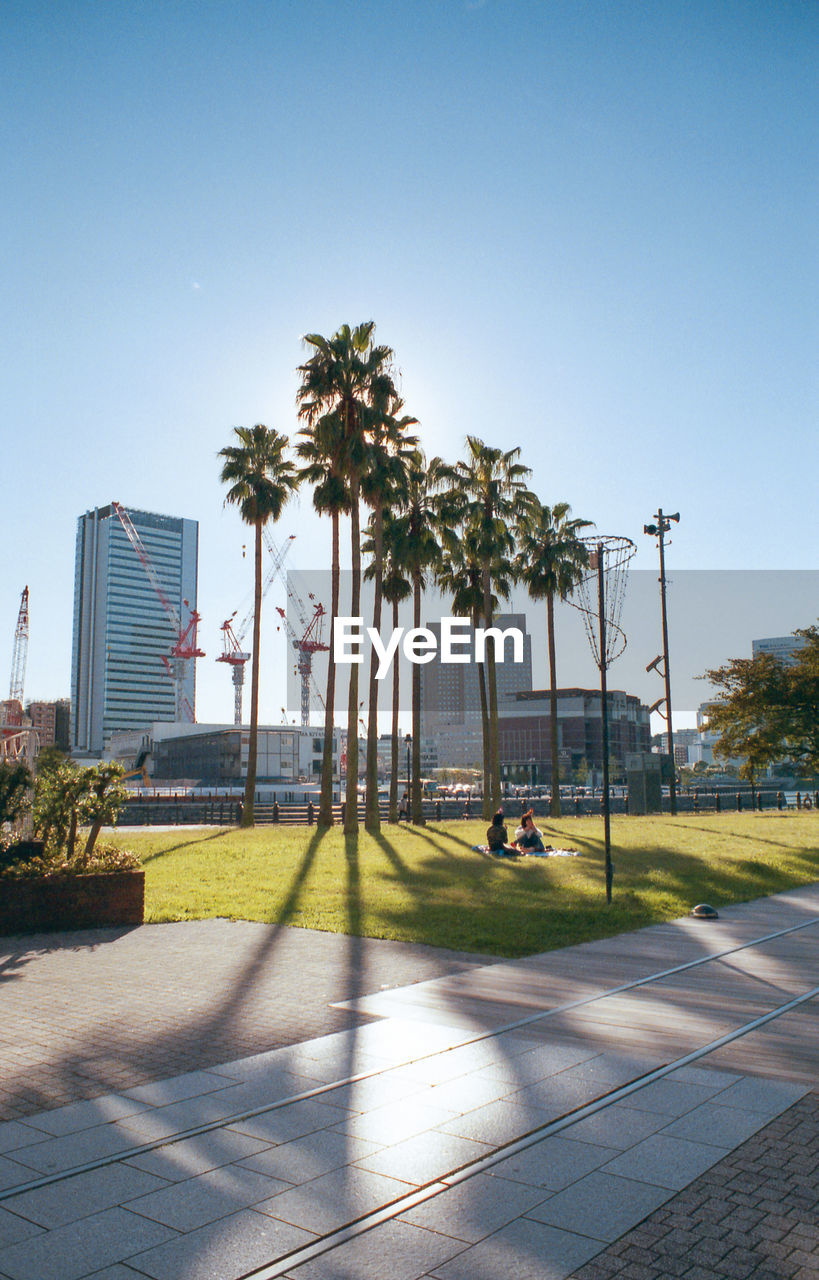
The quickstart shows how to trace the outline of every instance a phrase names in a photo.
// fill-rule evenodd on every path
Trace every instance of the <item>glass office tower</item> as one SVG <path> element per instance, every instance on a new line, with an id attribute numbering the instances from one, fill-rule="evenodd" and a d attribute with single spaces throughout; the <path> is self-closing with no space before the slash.
<path id="1" fill-rule="evenodd" d="M 112 505 L 89 511 L 78 519 L 76 548 L 71 701 L 71 747 L 76 753 L 101 753 L 115 731 L 145 730 L 153 721 L 175 720 L 175 686 L 164 663 L 178 638 L 171 619 Z M 197 602 L 198 522 L 126 508 L 151 563 L 166 596 L 185 625 Z M 187 661 L 182 693 L 192 708 L 195 704 L 195 662 Z"/>

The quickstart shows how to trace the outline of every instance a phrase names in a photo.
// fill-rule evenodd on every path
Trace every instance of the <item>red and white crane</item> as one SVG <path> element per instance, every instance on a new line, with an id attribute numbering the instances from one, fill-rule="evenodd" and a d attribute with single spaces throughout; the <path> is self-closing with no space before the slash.
<path id="1" fill-rule="evenodd" d="M 323 712 L 325 704 L 315 684 L 312 674 L 312 665 L 313 655 L 317 652 L 329 650 L 329 645 L 322 641 L 323 621 L 327 613 L 323 605 L 315 599 L 313 594 L 309 592 L 312 610 L 312 615 L 301 635 L 295 631 L 284 609 L 277 609 L 284 623 L 285 629 L 291 644 L 297 655 L 297 668 L 301 681 L 301 725 L 307 727 L 310 723 L 311 702 Z M 288 585 L 288 598 L 296 602 L 302 618 L 306 616 L 304 604 L 293 588 Z"/>
<path id="2" fill-rule="evenodd" d="M 119 518 L 125 532 L 143 567 L 150 582 L 173 626 L 177 638 L 168 655 L 160 655 L 168 675 L 175 687 L 175 720 L 195 722 L 195 711 L 184 691 L 188 661 L 206 655 L 197 645 L 197 628 L 201 617 L 196 610 L 191 610 L 187 625 L 183 626 L 177 611 L 164 589 L 139 534 L 125 509 L 118 502 L 112 502 L 111 506 Z M 191 609 L 188 600 L 182 600 L 185 607 Z"/>
<path id="3" fill-rule="evenodd" d="M 221 624 L 223 640 L 223 651 L 215 661 L 226 663 L 231 667 L 234 690 L 234 724 L 238 726 L 242 725 L 242 702 L 245 665 L 252 655 L 243 649 L 242 644 L 254 618 L 254 608 L 252 604 L 249 610 L 239 624 L 234 627 L 233 622 L 238 610 Z M 272 562 L 263 583 L 261 596 L 263 601 L 274 578 L 281 573 L 283 564 L 296 535 L 290 535 L 281 550 L 266 539 L 268 549 L 272 557 Z"/>
<path id="4" fill-rule="evenodd" d="M 23 727 L 23 706 L 25 675 L 29 637 L 29 589 L 27 585 L 22 592 L 14 638 L 8 701 L 0 703 L 0 759 L 24 760 L 31 766 L 36 758 L 38 741 L 35 731 L 29 727 Z"/>

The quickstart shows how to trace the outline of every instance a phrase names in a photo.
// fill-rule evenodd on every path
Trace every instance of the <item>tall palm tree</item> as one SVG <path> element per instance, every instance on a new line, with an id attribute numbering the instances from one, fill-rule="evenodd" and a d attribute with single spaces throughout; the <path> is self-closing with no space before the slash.
<path id="1" fill-rule="evenodd" d="M 406 508 L 397 519 L 407 552 L 406 563 L 412 585 L 413 613 L 413 628 L 421 627 L 421 602 L 428 572 L 435 569 L 440 557 L 440 543 L 442 491 L 447 478 L 447 469 L 438 456 L 428 462 L 420 449 L 414 452 L 409 469 Z M 417 825 L 423 825 L 421 767 L 421 708 L 420 667 L 418 663 L 412 663 L 412 777 L 410 800 L 411 821 Z"/>
<path id="2" fill-rule="evenodd" d="M 383 589 L 383 528 L 385 512 L 404 503 L 407 491 L 407 472 L 412 451 L 418 446 L 417 437 L 408 434 L 409 427 L 417 424 L 417 420 L 407 415 L 399 416 L 404 403 L 398 396 L 388 394 L 386 403 L 373 406 L 367 465 L 361 479 L 361 495 L 372 509 L 369 550 L 373 558 L 366 574 L 374 582 L 373 628 L 380 633 Z M 370 654 L 366 768 L 365 827 L 372 832 L 380 829 L 377 746 L 378 742 L 378 688 L 376 674 L 379 659 L 372 648 Z"/>
<path id="3" fill-rule="evenodd" d="M 482 567 L 476 552 L 474 537 L 469 532 L 455 528 L 447 518 L 442 520 L 441 558 L 435 570 L 436 581 L 441 590 L 452 597 L 453 614 L 469 618 L 474 631 L 480 625 L 484 604 Z M 483 795 L 488 798 L 490 792 L 490 736 L 485 659 L 476 662 L 482 735 Z M 491 600 L 493 615 L 499 602 L 498 597 L 509 598 L 510 584 L 507 565 L 501 565 L 493 569 L 493 583 L 495 590 Z"/>
<path id="4" fill-rule="evenodd" d="M 339 460 L 342 446 L 342 434 L 337 415 L 330 413 L 319 418 L 309 427 L 300 432 L 296 452 L 304 462 L 299 475 L 313 485 L 313 506 L 318 513 L 331 516 L 332 529 L 330 636 L 332 641 L 329 646 L 321 777 L 321 784 L 318 825 L 328 827 L 333 825 L 333 753 L 336 669 L 332 639 L 335 619 L 338 615 L 340 590 L 340 515 L 349 511 L 349 492 L 342 474 Z"/>
<path id="5" fill-rule="evenodd" d="M 353 328 L 345 324 L 329 339 L 317 334 L 307 334 L 303 340 L 315 353 L 298 369 L 303 379 L 297 394 L 300 416 L 310 426 L 326 414 L 333 414 L 340 427 L 339 471 L 348 486 L 351 523 L 351 616 L 360 616 L 361 566 L 360 504 L 361 478 L 367 463 L 368 431 L 372 424 L 373 406 L 384 402 L 394 387 L 391 374 L 392 349 L 373 342 L 374 322 L 370 321 Z M 351 834 L 358 832 L 358 664 L 350 664 L 347 727 L 347 766 L 345 832 Z"/>
<path id="6" fill-rule="evenodd" d="M 532 497 L 524 482 L 531 470 L 518 461 L 520 448 L 504 451 L 487 445 L 477 437 L 466 436 L 467 456 L 453 467 L 456 489 L 461 494 L 463 527 L 474 541 L 476 554 L 481 567 L 482 613 L 485 625 L 491 628 L 493 615 L 492 598 L 493 577 L 509 560 L 514 544 L 512 529 Z M 501 800 L 495 646 L 493 637 L 489 637 L 486 649 L 486 662 L 489 732 L 489 794 L 484 793 L 484 811 L 488 816 L 498 808 Z"/>
<path id="7" fill-rule="evenodd" d="M 561 816 L 555 632 L 555 599 L 566 601 L 582 578 L 589 561 L 588 549 L 578 536 L 581 530 L 589 528 L 593 522 L 571 517 L 569 503 L 558 503 L 551 507 L 535 502 L 518 525 L 518 555 L 516 561 L 518 574 L 533 599 L 545 599 L 547 606 L 547 631 L 550 689 L 551 817 Z"/>
<path id="8" fill-rule="evenodd" d="M 224 503 L 238 506 L 242 519 L 254 528 L 255 536 L 254 560 L 254 613 L 251 676 L 251 718 L 247 774 L 241 826 L 254 827 L 254 800 L 256 780 L 258 729 L 260 631 L 262 591 L 262 529 L 269 520 L 276 521 L 299 482 L 293 464 L 285 455 L 289 438 L 262 424 L 257 424 L 251 428 L 234 428 L 236 443 L 223 448 L 218 455 L 223 461 L 220 480 L 229 486 Z"/>
<path id="9" fill-rule="evenodd" d="M 381 578 L 383 599 L 391 605 L 393 633 L 397 630 L 399 623 L 399 604 L 411 596 L 412 589 L 408 574 L 407 522 L 402 521 L 397 507 L 385 509 L 382 516 L 382 561 Z M 398 731 L 400 680 L 400 662 L 396 654 L 392 664 L 392 698 L 391 757 L 389 799 L 389 822 L 398 822 Z M 368 525 L 368 535 L 363 551 L 372 557 L 365 573 L 365 579 L 374 580 L 376 575 L 375 542 L 373 531 L 374 513 Z"/>

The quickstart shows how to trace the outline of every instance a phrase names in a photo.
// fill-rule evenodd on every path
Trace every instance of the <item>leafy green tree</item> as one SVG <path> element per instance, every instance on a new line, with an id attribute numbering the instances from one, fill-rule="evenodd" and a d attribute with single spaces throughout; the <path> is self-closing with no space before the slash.
<path id="1" fill-rule="evenodd" d="M 783 662 L 769 654 L 761 653 L 750 659 L 733 659 L 723 666 L 706 672 L 706 677 L 720 695 L 709 707 L 709 729 L 720 737 L 713 750 L 721 757 L 745 757 L 739 774 L 753 781 L 760 771 L 788 756 L 804 775 L 819 772 L 819 628 L 812 626 L 795 632 L 805 643 L 790 662 Z"/>
<path id="2" fill-rule="evenodd" d="M 89 825 L 90 829 L 84 851 L 85 858 L 91 857 L 101 829 L 105 825 L 113 825 L 128 796 L 128 792 L 122 780 L 125 772 L 123 766 L 115 762 L 103 762 L 96 766 L 82 771 L 83 792 L 79 808 L 80 819 L 83 825 Z"/>
<path id="3" fill-rule="evenodd" d="M 36 778 L 32 814 L 35 835 L 43 842 L 47 853 L 65 852 L 69 860 L 74 858 L 80 806 L 85 790 L 84 770 L 80 770 L 73 761 L 67 760 L 55 768 L 49 768 L 40 772 Z"/>
<path id="4" fill-rule="evenodd" d="M 302 380 L 297 396 L 299 415 L 310 425 L 326 414 L 335 414 L 340 432 L 338 460 L 339 472 L 348 487 L 351 524 L 351 616 L 360 616 L 361 570 L 360 499 L 362 477 L 368 461 L 368 452 L 377 409 L 396 393 L 392 377 L 392 349 L 373 343 L 374 322 L 370 321 L 353 328 L 345 324 L 329 339 L 319 334 L 307 334 L 304 340 L 314 353 L 299 369 Z M 358 706 L 359 690 L 358 667 L 354 662 L 350 667 L 348 703 L 347 768 L 345 832 L 351 834 L 358 832 Z"/>
<path id="5" fill-rule="evenodd" d="M 222 449 L 218 456 L 223 459 L 220 480 L 229 486 L 224 503 L 238 506 L 243 521 L 254 528 L 255 538 L 254 561 L 254 614 L 251 677 L 251 717 L 247 775 L 241 826 L 254 827 L 254 802 L 256 781 L 258 736 L 260 638 L 262 591 L 262 528 L 270 521 L 276 521 L 299 482 L 293 464 L 285 455 L 289 438 L 262 424 L 250 428 L 234 428 L 235 443 Z"/>
<path id="6" fill-rule="evenodd" d="M 550 688 L 550 725 L 552 780 L 550 813 L 553 818 L 561 815 L 555 627 L 555 599 L 564 601 L 570 597 L 581 580 L 589 562 L 588 550 L 578 535 L 580 531 L 590 526 L 591 522 L 577 518 L 571 519 L 569 503 L 558 503 L 550 507 L 534 501 L 518 523 L 518 551 L 516 562 L 518 576 L 525 583 L 532 599 L 546 599 L 548 653 Z"/>
<path id="7" fill-rule="evenodd" d="M 22 760 L 0 760 L 0 829 L 6 824 L 14 824 L 28 808 L 32 783 L 32 776 L 28 767 Z"/>

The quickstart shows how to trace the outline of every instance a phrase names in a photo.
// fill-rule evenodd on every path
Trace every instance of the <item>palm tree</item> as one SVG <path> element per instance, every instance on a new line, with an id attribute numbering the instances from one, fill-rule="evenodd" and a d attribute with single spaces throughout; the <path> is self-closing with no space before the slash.
<path id="1" fill-rule="evenodd" d="M 466 436 L 467 457 L 454 465 L 456 492 L 461 494 L 463 531 L 474 542 L 475 552 L 481 568 L 482 612 L 485 625 L 491 628 L 493 615 L 492 596 L 493 577 L 506 570 L 514 544 L 512 529 L 531 498 L 523 480 L 531 470 L 518 462 L 520 448 L 504 451 L 487 445 L 477 437 Z M 501 796 L 498 739 L 498 721 L 494 639 L 489 636 L 486 652 L 489 740 L 489 793 L 484 792 L 484 810 L 487 817 L 500 806 Z"/>
<path id="2" fill-rule="evenodd" d="M 417 420 L 407 415 L 399 417 L 404 402 L 395 395 L 388 395 L 386 404 L 376 407 L 373 414 L 367 466 L 361 480 L 362 497 L 372 509 L 368 550 L 373 558 L 366 575 L 374 581 L 373 627 L 380 634 L 383 590 L 383 528 L 385 511 L 402 503 L 406 496 L 409 460 L 418 443 L 417 437 L 408 435 L 408 428 L 417 424 Z M 376 676 L 378 660 L 373 649 L 370 655 L 367 736 L 365 827 L 372 832 L 380 829 L 377 746 L 378 740 L 378 687 Z"/>
<path id="3" fill-rule="evenodd" d="M 311 427 L 322 417 L 332 414 L 339 426 L 338 472 L 348 486 L 351 523 L 351 616 L 360 616 L 361 562 L 360 512 L 360 486 L 367 459 L 368 431 L 372 423 L 373 405 L 383 404 L 394 387 L 391 375 L 392 349 L 373 343 L 374 322 L 370 321 L 353 328 L 345 324 L 329 339 L 317 334 L 307 334 L 304 340 L 314 353 L 299 369 L 303 381 L 297 393 L 299 415 Z M 347 726 L 347 766 L 345 832 L 351 834 L 358 832 L 358 666 L 354 662 L 350 667 Z"/>
<path id="4" fill-rule="evenodd" d="M 340 588 L 340 515 L 349 511 L 349 492 L 342 475 L 339 461 L 342 435 L 337 415 L 330 413 L 316 420 L 312 426 L 301 431 L 295 451 L 304 462 L 300 476 L 313 485 L 313 505 L 316 511 L 330 516 L 332 523 L 332 552 L 330 630 L 331 642 L 329 646 L 319 811 L 317 824 L 328 827 L 333 825 L 333 753 L 336 670 L 332 638 L 335 619 L 338 615 Z"/>
<path id="5" fill-rule="evenodd" d="M 408 548 L 403 540 L 400 525 L 392 512 L 385 513 L 383 534 L 384 546 L 384 568 L 382 582 L 383 597 L 392 607 L 392 623 L 394 632 L 398 629 L 399 604 L 411 596 L 412 586 L 406 575 L 406 567 L 408 563 Z M 398 778 L 399 766 L 398 731 L 400 676 L 400 662 L 394 659 L 393 666 L 392 713 L 391 734 L 391 760 L 389 802 L 389 820 L 392 824 L 398 821 Z"/>
<path id="6" fill-rule="evenodd" d="M 223 461 L 220 480 L 230 486 L 224 502 L 238 506 L 243 520 L 255 529 L 255 582 L 251 693 L 251 719 L 246 784 L 241 826 L 253 828 L 258 734 L 259 671 L 262 582 L 262 528 L 270 520 L 276 521 L 299 482 L 293 464 L 283 454 L 289 442 L 287 437 L 260 423 L 251 428 L 234 428 L 236 443 L 221 450 L 218 455 Z"/>
<path id="7" fill-rule="evenodd" d="M 413 611 L 413 628 L 421 627 L 421 600 L 428 570 L 434 569 L 440 558 L 440 543 L 442 491 L 448 472 L 440 458 L 435 457 L 428 464 L 420 448 L 413 455 L 409 469 L 406 507 L 396 522 L 400 527 L 400 535 L 407 549 L 406 562 L 412 585 Z M 412 663 L 412 777 L 410 801 L 411 821 L 417 825 L 423 825 L 421 767 L 421 706 L 420 667 L 418 663 Z"/>
<path id="8" fill-rule="evenodd" d="M 592 522 L 577 518 L 569 519 L 571 509 L 568 503 L 557 503 L 551 508 L 536 501 L 518 524 L 518 553 L 516 565 L 519 578 L 524 581 L 533 600 L 546 598 L 548 652 L 550 687 L 551 817 L 559 817 L 561 813 L 560 793 L 555 632 L 555 598 L 565 602 L 579 583 L 589 562 L 588 550 L 578 536 L 580 531 L 591 526 Z"/>
<path id="9" fill-rule="evenodd" d="M 474 631 L 480 625 L 484 601 L 482 568 L 475 549 L 474 538 L 468 533 L 453 527 L 453 523 L 445 517 L 442 521 L 441 558 L 435 573 L 437 583 L 441 590 L 452 597 L 454 615 L 469 618 Z M 483 795 L 488 798 L 491 789 L 489 768 L 490 750 L 490 737 L 485 658 L 476 663 L 481 717 L 482 739 Z M 510 589 L 508 566 L 496 566 L 493 572 L 493 582 L 496 592 L 505 599 L 509 597 Z M 493 594 L 491 603 L 493 614 L 498 604 L 497 595 Z"/>

